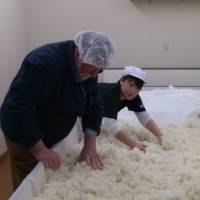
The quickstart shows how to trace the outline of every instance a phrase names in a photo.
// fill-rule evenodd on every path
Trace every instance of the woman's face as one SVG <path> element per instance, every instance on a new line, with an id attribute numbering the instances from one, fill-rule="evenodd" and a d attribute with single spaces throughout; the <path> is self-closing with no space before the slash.
<path id="1" fill-rule="evenodd" d="M 121 97 L 120 95 L 121 100 L 131 100 L 137 96 L 141 90 L 142 89 L 137 88 L 137 86 L 136 86 L 134 81 L 132 80 L 127 79 L 125 80 L 120 80 L 121 92 Z"/>

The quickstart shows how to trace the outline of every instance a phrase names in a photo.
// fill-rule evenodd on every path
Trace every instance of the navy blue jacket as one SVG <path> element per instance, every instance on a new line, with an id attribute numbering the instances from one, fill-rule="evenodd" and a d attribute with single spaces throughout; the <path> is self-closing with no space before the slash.
<path id="1" fill-rule="evenodd" d="M 78 76 L 74 58 L 74 52 L 76 47 L 73 41 L 66 41 L 57 43 L 48 44 L 38 48 L 29 53 L 25 58 L 20 69 L 12 83 L 1 107 L 0 114 L 1 127 L 4 133 L 9 139 L 22 146 L 28 148 L 35 144 L 38 140 L 42 139 L 45 144 L 50 147 L 68 135 L 75 123 L 77 116 L 82 116 L 83 132 L 87 127 L 98 132 L 101 124 L 102 116 L 102 108 L 99 99 L 97 89 L 97 78 L 91 78 L 85 81 L 77 81 Z"/>

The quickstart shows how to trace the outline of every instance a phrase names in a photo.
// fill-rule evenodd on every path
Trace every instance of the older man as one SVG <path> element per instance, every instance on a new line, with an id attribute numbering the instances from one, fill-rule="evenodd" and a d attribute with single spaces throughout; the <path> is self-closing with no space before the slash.
<path id="1" fill-rule="evenodd" d="M 78 116 L 82 116 L 82 124 L 85 135 L 84 145 L 80 155 L 80 160 L 85 160 L 88 164 L 94 168 L 102 168 L 103 164 L 96 150 L 96 137 L 98 133 L 102 118 L 102 112 L 101 105 L 98 98 L 96 76 L 98 72 L 111 65 L 114 54 L 113 42 L 103 33 L 88 31 L 77 33 L 74 40 L 48 44 L 35 49 L 26 56 L 19 71 L 13 81 L 2 105 L 0 114 L 1 126 L 6 138 L 8 149 L 11 159 L 11 165 L 14 188 L 15 190 L 26 175 L 31 171 L 38 161 L 42 161 L 45 166 L 54 170 L 60 167 L 61 160 L 59 154 L 52 150 L 50 148 L 67 136 L 73 127 Z"/>

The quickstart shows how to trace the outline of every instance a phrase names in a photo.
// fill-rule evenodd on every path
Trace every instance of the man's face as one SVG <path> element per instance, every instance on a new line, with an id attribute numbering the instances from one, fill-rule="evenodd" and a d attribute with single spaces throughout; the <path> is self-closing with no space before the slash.
<path id="1" fill-rule="evenodd" d="M 97 75 L 101 70 L 102 72 L 104 68 L 102 67 L 97 67 L 89 64 L 83 63 L 81 63 L 79 69 L 79 75 L 81 80 L 85 80 L 89 78 L 97 76 Z"/>

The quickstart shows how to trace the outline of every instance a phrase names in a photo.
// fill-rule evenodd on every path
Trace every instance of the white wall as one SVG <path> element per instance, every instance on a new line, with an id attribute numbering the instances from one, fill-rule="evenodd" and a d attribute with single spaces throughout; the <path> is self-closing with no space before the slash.
<path id="1" fill-rule="evenodd" d="M 128 0 L 39 0 L 26 0 L 29 46 L 29 50 L 41 44 L 53 41 L 62 40 L 72 37 L 78 31 L 85 29 L 93 29 L 98 31 L 102 31 L 110 35 L 117 42 L 117 58 L 115 66 L 131 64 L 147 67 L 189 67 L 200 66 L 200 42 L 199 38 L 200 32 L 200 0 L 132 0 L 132 2 Z"/>
<path id="2" fill-rule="evenodd" d="M 75 33 L 84 29 L 88 29 L 100 31 L 107 33 L 116 41 L 117 49 L 117 54 L 115 66 L 121 66 L 130 64 L 134 64 L 143 67 L 200 67 L 200 42 L 199 38 L 200 32 L 200 0 L 132 0 L 132 2 L 128 0 L 1 0 L 0 3 L 0 84 L 1 88 L 0 93 L 0 103 L 2 103 L 5 94 L 9 86 L 11 81 L 16 73 L 24 56 L 27 52 L 26 49 L 30 50 L 44 43 L 72 38 Z M 0 132 L 0 154 L 5 147 Z M 156 79 L 156 74 L 151 76 Z"/>
<path id="3" fill-rule="evenodd" d="M 176 87 L 185 87 L 196 88 L 200 89 L 200 70 L 198 69 L 189 70 L 187 69 L 155 69 L 145 68 L 144 71 L 146 72 L 146 76 L 145 81 L 146 82 L 145 87 L 167 87 L 170 85 L 172 85 Z M 115 69 L 110 69 L 104 70 L 99 79 L 100 82 L 106 82 L 110 83 L 112 82 L 116 82 L 121 78 L 122 70 L 122 69 L 117 68 Z"/>
<path id="4" fill-rule="evenodd" d="M 7 91 L 11 81 L 19 68 L 21 62 L 24 55 L 26 51 L 26 39 L 24 18 L 24 0 L 1 0 L 0 3 L 0 60 L 0 88 L 1 86 L 0 93 L 0 103 L 2 103 L 4 96 Z M 5 144 L 2 133 L 0 131 L 0 156 L 5 150 Z"/>

